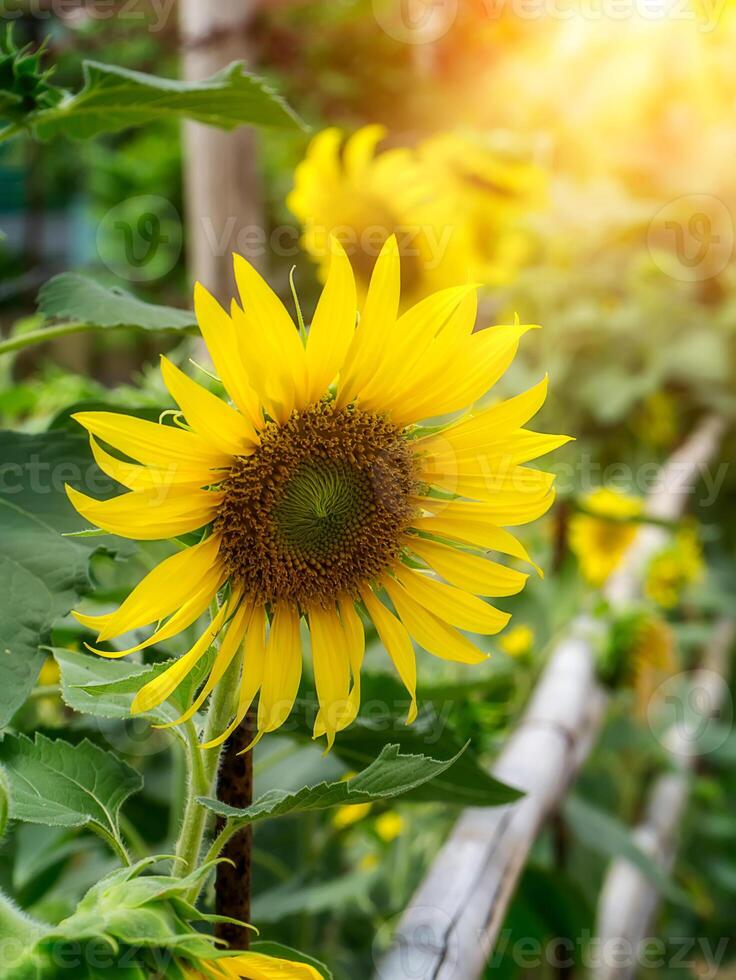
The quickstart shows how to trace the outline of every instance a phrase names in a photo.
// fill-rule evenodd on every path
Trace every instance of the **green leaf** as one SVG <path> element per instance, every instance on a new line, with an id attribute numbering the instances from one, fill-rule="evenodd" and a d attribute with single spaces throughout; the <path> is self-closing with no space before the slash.
<path id="1" fill-rule="evenodd" d="M 420 693 L 420 712 L 412 726 L 404 724 L 409 703 L 404 686 L 390 675 L 365 673 L 362 682 L 362 714 L 336 738 L 333 752 L 352 769 L 358 770 L 368 766 L 389 742 L 397 744 L 402 753 L 421 755 L 430 752 L 435 759 L 444 761 L 458 759 L 452 766 L 409 792 L 405 800 L 413 802 L 452 802 L 460 806 L 494 806 L 514 802 L 522 795 L 518 790 L 499 781 L 489 774 L 471 749 L 462 750 L 468 740 L 458 736 L 448 715 L 448 705 L 468 696 L 468 690 L 460 687 L 429 686 Z M 310 687 L 301 687 L 296 710 L 289 723 L 290 733 L 301 740 L 312 742 L 312 729 L 318 706 Z M 490 700 L 508 697 L 508 675 L 503 671 L 498 675 L 479 680 L 472 690 Z"/>
<path id="2" fill-rule="evenodd" d="M 348 906 L 364 901 L 376 876 L 376 871 L 354 870 L 327 881 L 306 884 L 300 881 L 290 881 L 261 893 L 254 897 L 251 920 L 256 924 L 274 923 L 293 915 L 305 913 L 309 915 L 317 915 L 323 912 L 339 909 L 342 914 Z"/>
<path id="3" fill-rule="evenodd" d="M 142 778 L 137 772 L 110 752 L 105 751 L 87 740 L 75 745 L 61 740 L 51 740 L 37 732 L 34 742 L 24 735 L 7 735 L 0 745 L 0 763 L 4 766 L 9 779 L 11 796 L 11 814 L 14 819 L 51 826 L 76 827 L 87 826 L 109 841 L 120 843 L 118 820 L 119 810 L 127 798 L 142 788 Z"/>
<path id="4" fill-rule="evenodd" d="M 623 858 L 632 864 L 656 887 L 659 892 L 671 900 L 683 904 L 690 905 L 689 900 L 686 895 L 661 868 L 654 859 L 639 847 L 632 836 L 630 829 L 614 816 L 602 810 L 578 796 L 572 796 L 567 799 L 563 807 L 564 817 L 581 843 L 595 852 L 612 859 Z"/>
<path id="5" fill-rule="evenodd" d="M 48 317 L 66 319 L 102 328 L 128 327 L 157 331 L 196 331 L 197 323 L 193 312 L 145 302 L 117 286 L 107 287 L 82 274 L 76 273 L 63 273 L 52 278 L 41 287 L 37 301 L 39 311 Z"/>
<path id="6" fill-rule="evenodd" d="M 60 668 L 61 676 L 61 692 L 64 702 L 74 710 L 98 717 L 114 719 L 127 719 L 131 717 L 131 704 L 138 690 L 169 666 L 169 662 L 151 666 L 105 659 L 101 657 L 67 650 L 53 649 L 53 654 Z M 201 671 L 206 667 L 204 663 L 172 693 L 169 699 L 150 711 L 141 715 L 157 726 L 177 720 L 187 707 L 191 698 L 192 686 L 201 679 Z M 173 727 L 171 733 L 184 738 L 181 727 Z M 209 661 L 204 657 L 207 666 Z"/>
<path id="7" fill-rule="evenodd" d="M 427 782 L 451 767 L 458 759 L 464 750 L 450 760 L 438 761 L 423 755 L 401 755 L 398 745 L 385 745 L 376 759 L 361 773 L 347 781 L 327 782 L 305 787 L 293 794 L 277 789 L 269 791 L 247 808 L 238 809 L 214 799 L 198 798 L 201 804 L 217 814 L 231 820 L 238 826 L 250 824 L 262 819 L 298 812 L 326 809 L 330 807 L 366 803 L 397 797 Z"/>
<path id="8" fill-rule="evenodd" d="M 333 980 L 333 974 L 323 963 L 301 952 L 280 943 L 268 941 L 257 941 L 250 944 L 250 950 L 256 953 L 301 963 L 308 964 L 321 973 L 325 980 Z"/>
<path id="9" fill-rule="evenodd" d="M 6 727 L 32 689 L 46 655 L 44 646 L 49 643 L 52 622 L 69 612 L 78 597 L 89 590 L 88 564 L 90 556 L 100 545 L 98 538 L 91 541 L 63 538 L 60 532 L 82 529 L 85 525 L 68 502 L 63 488 L 66 481 L 97 496 L 113 490 L 113 483 L 99 471 L 91 459 L 86 437 L 60 431 L 41 435 L 0 432 L 0 579 L 4 583 L 0 595 L 0 728 Z M 107 542 L 119 540 L 108 537 Z"/>
<path id="10" fill-rule="evenodd" d="M 174 80 L 86 60 L 83 65 L 84 87 L 75 95 L 67 95 L 57 106 L 33 113 L 28 119 L 42 140 L 61 134 L 72 138 L 85 139 L 107 132 L 113 132 L 166 118 L 188 118 L 216 127 L 229 130 L 246 124 L 290 129 L 299 128 L 301 124 L 294 112 L 263 80 L 247 72 L 243 62 L 235 62 L 208 79 L 198 82 Z"/>

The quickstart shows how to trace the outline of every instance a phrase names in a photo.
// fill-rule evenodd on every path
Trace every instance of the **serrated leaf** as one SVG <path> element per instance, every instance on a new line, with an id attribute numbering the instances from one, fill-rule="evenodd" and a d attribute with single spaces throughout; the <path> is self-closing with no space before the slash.
<path id="1" fill-rule="evenodd" d="M 61 692 L 64 702 L 74 710 L 98 717 L 114 719 L 127 719 L 131 717 L 131 705 L 137 691 L 169 666 L 168 662 L 151 666 L 105 659 L 99 656 L 54 648 L 52 652 L 59 666 L 61 675 Z M 142 716 L 156 726 L 177 720 L 186 708 L 192 693 L 192 687 L 199 679 L 208 662 L 198 665 L 199 669 L 174 691 L 169 699 Z M 184 738 L 181 727 L 175 727 L 169 730 L 178 737 Z"/>
<path id="2" fill-rule="evenodd" d="M 447 716 L 445 702 L 448 694 L 440 688 L 437 703 L 421 698 L 419 715 L 411 727 L 404 724 L 408 703 L 406 692 L 399 683 L 387 675 L 367 675 L 363 678 L 363 714 L 337 736 L 333 752 L 353 769 L 365 768 L 374 760 L 388 742 L 397 744 L 402 753 L 422 755 L 428 752 L 437 760 L 457 759 L 456 763 L 407 793 L 406 800 L 413 802 L 449 802 L 461 806 L 493 806 L 506 804 L 519 799 L 522 794 L 516 789 L 501 782 L 488 773 L 471 749 L 462 750 L 464 743 L 456 734 Z M 303 688 L 294 714 L 295 736 L 311 742 L 313 722 L 318 706 L 307 688 Z M 477 690 L 486 693 L 504 689 L 505 680 L 498 676 L 479 683 Z"/>
<path id="3" fill-rule="evenodd" d="M 198 82 L 169 79 L 92 61 L 83 63 L 84 87 L 75 95 L 67 96 L 59 105 L 33 114 L 30 119 L 38 135 L 44 139 L 60 134 L 73 138 L 86 139 L 104 132 L 113 132 L 166 118 L 188 118 L 229 131 L 244 124 L 294 129 L 301 125 L 297 117 L 284 101 L 259 78 L 247 72 L 243 62 L 235 62 L 208 79 Z"/>
<path id="4" fill-rule="evenodd" d="M 71 609 L 78 597 L 89 590 L 88 565 L 90 556 L 101 544 L 96 540 L 63 538 L 60 532 L 83 528 L 85 524 L 74 511 L 64 494 L 64 481 L 97 495 L 112 491 L 113 483 L 101 474 L 91 458 L 86 437 L 60 431 L 41 435 L 0 432 L 0 579 L 4 583 L 0 595 L 0 728 L 6 727 L 33 687 L 46 655 L 44 647 L 49 642 L 52 623 Z M 108 537 L 104 546 L 119 551 L 118 539 Z"/>
<path id="5" fill-rule="evenodd" d="M 401 755 L 398 745 L 385 745 L 376 759 L 362 772 L 348 781 L 327 782 L 305 787 L 294 793 L 274 789 L 266 793 L 247 808 L 239 809 L 214 799 L 199 798 L 200 803 L 218 815 L 244 826 L 262 819 L 271 818 L 293 813 L 325 809 L 330 807 L 373 802 L 397 797 L 427 782 L 451 767 L 465 750 L 449 760 L 439 761 L 423 755 Z"/>
<path id="6" fill-rule="evenodd" d="M 115 328 L 124 327 L 158 331 L 196 331 L 197 323 L 193 312 L 145 302 L 117 286 L 107 287 L 80 273 L 63 273 L 54 277 L 42 286 L 37 297 L 38 310 L 46 316 L 79 322 L 101 328 Z"/>
<path id="7" fill-rule="evenodd" d="M 24 735 L 7 735 L 0 745 L 0 761 L 8 776 L 11 792 L 11 814 L 14 819 L 51 826 L 76 827 L 88 826 L 107 839 L 120 840 L 118 818 L 120 809 L 125 800 L 142 787 L 142 778 L 137 772 L 117 757 L 86 740 L 76 745 L 60 740 L 51 740 L 37 732 L 34 741 Z"/>

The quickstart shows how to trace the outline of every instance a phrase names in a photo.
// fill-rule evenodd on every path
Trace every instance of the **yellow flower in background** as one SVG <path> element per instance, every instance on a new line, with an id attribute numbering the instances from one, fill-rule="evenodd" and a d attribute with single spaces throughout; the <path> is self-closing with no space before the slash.
<path id="1" fill-rule="evenodd" d="M 636 536 L 637 524 L 631 521 L 643 513 L 643 502 L 640 498 L 628 495 L 616 489 L 600 488 L 583 497 L 581 501 L 587 513 L 574 514 L 570 521 L 568 540 L 571 549 L 577 557 L 584 577 L 593 585 L 601 586 L 620 564 L 626 551 Z"/>
<path id="2" fill-rule="evenodd" d="M 200 961 L 196 967 L 183 966 L 184 976 L 190 980 L 324 980 L 322 973 L 309 964 L 269 956 L 255 952 L 243 952 L 231 956 L 208 961 Z"/>
<path id="3" fill-rule="evenodd" d="M 677 670 L 676 646 L 674 634 L 668 624 L 660 617 L 645 609 L 635 609 L 626 613 L 613 623 L 607 645 L 601 651 L 599 658 L 599 673 L 603 682 L 614 688 L 629 688 L 634 692 L 636 717 L 644 718 L 649 704 L 658 686 Z"/>
<path id="4" fill-rule="evenodd" d="M 302 247 L 318 264 L 323 281 L 330 262 L 332 236 L 338 239 L 350 259 L 356 279 L 359 297 L 363 298 L 382 247 L 391 235 L 396 235 L 401 259 L 402 298 L 405 304 L 427 296 L 441 288 L 467 281 L 473 264 L 466 251 L 466 242 L 445 188 L 436 182 L 429 168 L 421 167 L 414 151 L 403 146 L 376 152 L 376 148 L 386 135 L 385 127 L 374 125 L 364 127 L 344 141 L 341 131 L 332 127 L 315 136 L 303 161 L 295 169 L 294 186 L 285 203 L 303 226 Z"/>
<path id="5" fill-rule="evenodd" d="M 58 684 L 60 679 L 60 670 L 58 665 L 53 656 L 49 656 L 44 662 L 38 677 L 37 685 L 43 687 L 52 686 Z"/>
<path id="6" fill-rule="evenodd" d="M 677 533 L 672 543 L 652 559 L 647 569 L 645 584 L 645 592 L 648 597 L 664 609 L 674 608 L 678 603 L 685 589 L 703 578 L 705 567 L 701 548 L 696 532 L 690 527 Z"/>
<path id="7" fill-rule="evenodd" d="M 466 250 L 473 263 L 468 271 L 470 276 L 485 284 L 499 284 L 509 282 L 531 255 L 533 240 L 529 228 L 522 224 L 525 215 L 542 207 L 546 196 L 546 177 L 543 170 L 530 161 L 501 154 L 477 134 L 441 133 L 423 142 L 418 148 L 419 158 L 437 181 L 444 185 L 467 238 Z"/>
<path id="8" fill-rule="evenodd" d="M 546 379 L 520 395 L 476 412 L 467 411 L 510 366 L 527 325 L 499 326 L 475 332 L 476 296 L 470 285 L 446 289 L 399 315 L 400 267 L 396 239 L 390 238 L 378 259 L 356 329 L 356 290 L 350 262 L 336 240 L 327 281 L 305 341 L 280 300 L 244 258 L 234 257 L 241 304 L 233 302 L 229 315 L 200 284 L 195 288 L 195 308 L 201 331 L 231 403 L 211 394 L 163 357 L 162 378 L 181 411 L 176 424 L 155 423 L 111 412 L 81 412 L 74 418 L 89 431 L 96 463 L 130 492 L 103 502 L 67 487 L 71 502 L 91 524 L 124 537 L 151 541 L 195 534 L 187 546 L 152 569 L 116 611 L 99 616 L 75 614 L 102 642 L 151 625 L 151 635 L 125 650 L 95 652 L 118 658 L 163 641 L 192 626 L 219 595 L 218 612 L 193 646 L 137 692 L 132 711 L 145 712 L 164 702 L 220 638 L 207 682 L 177 724 L 193 716 L 234 661 L 241 666 L 233 721 L 210 745 L 221 743 L 239 723 L 258 695 L 257 738 L 280 727 L 292 711 L 302 673 L 302 619 L 309 635 L 314 679 L 320 706 L 313 735 L 327 734 L 328 745 L 358 714 L 364 642 L 363 613 L 371 622 L 411 697 L 408 723 L 417 715 L 414 641 L 439 658 L 470 664 L 487 658 L 463 633 L 497 634 L 511 618 L 482 599 L 519 593 L 527 576 L 486 557 L 486 549 L 529 562 L 528 553 L 508 529 L 541 517 L 554 501 L 553 475 L 523 465 L 569 441 L 567 437 L 533 432 L 523 427 L 546 400 Z M 421 420 L 465 412 L 441 428 L 421 429 Z"/>
<path id="9" fill-rule="evenodd" d="M 405 826 L 405 822 L 402 816 L 398 812 L 391 810 L 382 814 L 376 819 L 375 824 L 376 833 L 385 843 L 389 843 L 396 839 L 404 832 Z"/>
<path id="10" fill-rule="evenodd" d="M 674 444 L 677 438 L 679 428 L 677 410 L 677 403 L 670 393 L 663 391 L 657 391 L 648 396 L 635 416 L 633 428 L 636 434 L 643 443 L 656 449 L 668 449 Z"/>
<path id="11" fill-rule="evenodd" d="M 498 645 L 503 652 L 512 657 L 521 657 L 527 655 L 532 649 L 535 637 L 533 629 L 527 625 L 518 625 L 511 628 L 500 637 L 498 641 Z"/>
<path id="12" fill-rule="evenodd" d="M 627 675 L 635 696 L 635 710 L 638 717 L 642 718 L 646 716 L 647 708 L 658 686 L 666 679 L 674 674 L 677 668 L 676 651 L 674 635 L 668 624 L 657 616 L 645 616 L 635 632 L 629 655 Z"/>
<path id="13" fill-rule="evenodd" d="M 372 809 L 372 803 L 362 803 L 360 804 L 346 805 L 338 807 L 332 816 L 331 821 L 334 828 L 338 830 L 343 830 L 359 822 L 369 815 Z"/>

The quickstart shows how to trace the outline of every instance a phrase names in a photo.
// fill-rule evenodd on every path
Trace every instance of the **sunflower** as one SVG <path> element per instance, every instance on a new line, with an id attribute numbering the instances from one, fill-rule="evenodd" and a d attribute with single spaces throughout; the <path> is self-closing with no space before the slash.
<path id="1" fill-rule="evenodd" d="M 108 412 L 81 412 L 74 418 L 89 431 L 97 465 L 130 491 L 103 502 L 67 487 L 73 505 L 92 525 L 124 537 L 153 540 L 189 535 L 188 546 L 152 569 L 116 611 L 99 616 L 75 614 L 102 642 L 149 625 L 155 627 L 146 639 L 123 651 L 90 650 L 118 658 L 169 638 L 195 623 L 217 597 L 213 619 L 191 648 L 137 692 L 132 711 L 148 712 L 170 695 L 220 637 L 208 679 L 179 723 L 192 717 L 232 665 L 241 675 L 231 725 L 208 745 L 220 743 L 240 722 L 258 694 L 257 738 L 282 726 L 293 706 L 302 674 L 302 620 L 310 637 L 314 680 L 320 707 L 314 731 L 331 743 L 358 713 L 364 641 L 363 613 L 373 624 L 411 697 L 408 723 L 416 716 L 416 664 L 412 639 L 439 658 L 472 664 L 487 658 L 461 631 L 495 635 L 511 618 L 482 599 L 519 593 L 527 576 L 486 556 L 486 549 L 529 562 L 527 551 L 505 527 L 527 523 L 545 513 L 553 501 L 552 475 L 523 465 L 567 442 L 567 437 L 533 432 L 523 427 L 545 402 L 546 379 L 524 393 L 475 412 L 465 412 L 508 369 L 527 325 L 499 326 L 475 332 L 476 290 L 468 286 L 446 289 L 399 316 L 399 251 L 391 237 L 380 254 L 356 328 L 356 289 L 349 259 L 335 239 L 330 272 L 305 339 L 280 301 L 245 259 L 235 256 L 235 274 L 242 303 L 226 313 L 202 286 L 195 287 L 195 313 L 218 375 L 232 402 L 220 399 L 162 358 L 162 376 L 181 413 L 177 425 L 152 422 Z M 445 425 L 421 427 L 420 420 L 452 415 Z"/>
<path id="2" fill-rule="evenodd" d="M 330 237 L 339 239 L 350 258 L 356 278 L 359 297 L 364 296 L 380 250 L 391 235 L 396 235 L 402 260 L 402 296 L 405 304 L 426 297 L 438 289 L 466 281 L 474 266 L 468 229 L 459 220 L 446 180 L 421 163 L 412 149 L 398 146 L 377 153 L 377 146 L 388 133 L 383 126 L 371 125 L 362 128 L 344 141 L 341 131 L 333 127 L 317 134 L 294 174 L 294 186 L 285 203 L 303 226 L 302 247 L 318 264 L 321 277 L 324 281 L 330 261 Z"/>
<path id="3" fill-rule="evenodd" d="M 501 650 L 509 656 L 514 657 L 523 657 L 530 653 L 533 647 L 535 636 L 533 629 L 524 623 L 511 628 L 499 639 L 498 644 Z"/>
<path id="4" fill-rule="evenodd" d="M 586 512 L 576 514 L 570 519 L 568 539 L 570 547 L 577 557 L 584 577 L 594 586 L 601 586 L 619 565 L 636 535 L 638 525 L 632 521 L 642 515 L 643 503 L 641 499 L 611 488 L 600 488 L 582 497 L 582 503 Z"/>
<path id="5" fill-rule="evenodd" d="M 696 532 L 693 528 L 687 527 L 678 532 L 670 544 L 651 559 L 647 569 L 645 581 L 645 593 L 651 600 L 664 609 L 672 609 L 677 605 L 686 588 L 702 580 L 705 569 L 702 550 Z"/>
<path id="6" fill-rule="evenodd" d="M 186 980 L 323 980 L 323 976 L 317 969 L 306 963 L 282 959 L 255 952 L 245 952 L 232 956 L 198 962 L 196 966 L 182 965 L 182 972 Z"/>
<path id="7" fill-rule="evenodd" d="M 623 615 L 613 624 L 607 647 L 603 650 L 599 666 L 602 680 L 610 686 L 627 688 L 633 690 L 635 701 L 635 712 L 638 718 L 644 718 L 651 700 L 658 686 L 677 671 L 676 647 L 674 635 L 669 625 L 660 617 L 645 609 L 635 609 Z"/>
<path id="8" fill-rule="evenodd" d="M 543 171 L 530 161 L 501 154 L 476 135 L 457 133 L 440 133 L 421 143 L 417 150 L 424 169 L 445 187 L 454 212 L 461 220 L 467 240 L 467 252 L 472 258 L 471 276 L 485 283 L 498 284 L 509 282 L 519 269 L 530 257 L 533 245 L 531 229 L 524 224 L 524 217 L 531 211 L 540 209 L 545 201 L 546 183 Z"/>

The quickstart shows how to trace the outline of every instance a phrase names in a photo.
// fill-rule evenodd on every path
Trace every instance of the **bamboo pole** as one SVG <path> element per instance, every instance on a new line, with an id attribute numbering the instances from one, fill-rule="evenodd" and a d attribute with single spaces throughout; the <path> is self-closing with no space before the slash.
<path id="1" fill-rule="evenodd" d="M 592 972 L 594 980 L 629 980 L 637 971 L 637 953 L 646 938 L 661 897 L 650 879 L 624 858 L 611 862 L 599 897 L 596 931 L 600 950 L 617 950 L 619 955 L 611 957 L 602 956 Z M 666 872 L 674 864 L 679 826 L 687 804 L 693 771 L 698 761 L 697 742 L 686 721 L 680 720 L 665 735 L 664 742 L 670 754 L 672 769 L 657 779 L 649 794 L 644 820 L 631 832 L 633 841 Z M 724 680 L 736 631 L 733 619 L 723 618 L 718 622 L 700 669 L 695 671 L 683 696 L 687 700 L 689 690 L 698 700 L 704 711 L 698 713 L 698 722 L 702 724 L 717 715 L 727 689 Z"/>
<path id="2" fill-rule="evenodd" d="M 390 949 L 377 965 L 374 980 L 476 980 L 480 977 L 498 936 L 512 896 L 531 847 L 542 825 L 557 808 L 593 745 L 602 721 L 606 698 L 595 677 L 594 641 L 599 627 L 586 617 L 578 617 L 553 652 L 521 721 L 492 767 L 493 775 L 525 791 L 526 796 L 517 803 L 494 809 L 472 808 L 464 811 L 400 920 Z M 648 510 L 652 517 L 674 519 L 684 510 L 688 497 L 717 448 L 723 429 L 721 420 L 709 416 L 663 468 L 657 492 L 649 499 Z M 624 564 L 605 590 L 612 607 L 621 607 L 641 592 L 643 571 L 649 558 L 662 546 L 663 529 L 643 525 Z"/>

